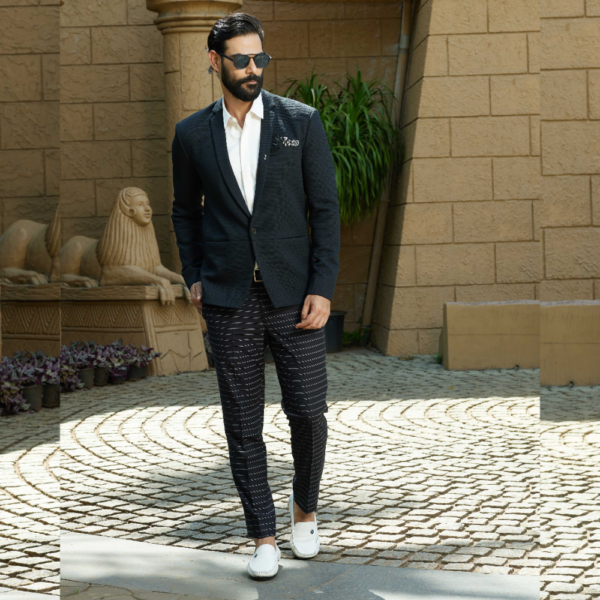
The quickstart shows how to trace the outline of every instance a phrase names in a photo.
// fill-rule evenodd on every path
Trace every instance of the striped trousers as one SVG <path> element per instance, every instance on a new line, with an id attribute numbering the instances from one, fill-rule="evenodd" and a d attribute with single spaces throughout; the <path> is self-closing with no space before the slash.
<path id="1" fill-rule="evenodd" d="M 301 321 L 302 304 L 276 308 L 272 304 L 263 283 L 253 280 L 246 298 L 241 308 L 222 307 L 203 303 L 202 313 L 205 320 L 216 371 L 222 407 L 224 427 L 233 479 L 242 503 L 248 538 L 262 538 L 276 535 L 275 508 L 267 477 L 267 453 L 262 434 L 265 402 L 265 353 L 267 342 L 272 353 L 282 394 L 282 407 L 290 426 L 292 454 L 295 474 L 292 483 L 295 503 L 306 513 L 316 512 L 320 483 L 324 466 L 328 429 L 325 414 L 329 410 L 326 401 L 327 383 L 325 329 L 301 329 L 294 326 Z"/>

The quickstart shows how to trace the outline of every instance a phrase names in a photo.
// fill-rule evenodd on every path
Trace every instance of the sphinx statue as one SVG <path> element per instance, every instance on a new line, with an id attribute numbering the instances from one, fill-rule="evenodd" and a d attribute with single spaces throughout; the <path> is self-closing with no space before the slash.
<path id="1" fill-rule="evenodd" d="M 28 219 L 20 219 L 11 224 L 0 237 L 0 283 L 16 285 L 36 285 L 60 282 L 60 253 L 61 233 L 59 208 L 57 208 L 50 224 L 44 224 Z"/>
<path id="2" fill-rule="evenodd" d="M 171 283 L 182 284 L 185 296 L 191 303 L 191 295 L 182 276 L 162 266 L 154 228 L 152 222 L 152 210 L 146 191 L 136 187 L 126 187 L 119 192 L 114 201 L 107 225 L 99 240 L 79 235 L 73 237 L 67 241 L 60 251 L 61 281 L 72 287 L 91 287 L 115 285 L 156 285 L 159 289 L 160 304 L 175 304 L 175 296 Z"/>

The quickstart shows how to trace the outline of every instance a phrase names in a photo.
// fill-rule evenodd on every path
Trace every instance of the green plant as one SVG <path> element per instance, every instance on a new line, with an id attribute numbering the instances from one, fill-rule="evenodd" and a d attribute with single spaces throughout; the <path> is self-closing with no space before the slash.
<path id="1" fill-rule="evenodd" d="M 435 357 L 435 362 L 439 364 L 441 364 L 443 361 L 443 356 L 440 354 L 436 354 Z"/>
<path id="2" fill-rule="evenodd" d="M 344 87 L 337 80 L 338 91 L 334 92 L 319 82 L 313 68 L 311 75 L 302 80 L 287 78 L 290 84 L 282 96 L 293 98 L 314 107 L 319 111 L 322 123 L 328 139 L 334 163 L 340 210 L 340 222 L 345 225 L 357 222 L 370 215 L 376 207 L 403 150 L 399 127 L 393 121 L 392 108 L 396 96 L 386 85 L 375 79 L 364 81 L 357 64 L 357 76 L 347 75 L 347 82 Z"/>
<path id="3" fill-rule="evenodd" d="M 345 347 L 362 346 L 366 346 L 365 332 L 360 328 L 351 332 L 344 331 L 342 334 L 342 345 Z"/>

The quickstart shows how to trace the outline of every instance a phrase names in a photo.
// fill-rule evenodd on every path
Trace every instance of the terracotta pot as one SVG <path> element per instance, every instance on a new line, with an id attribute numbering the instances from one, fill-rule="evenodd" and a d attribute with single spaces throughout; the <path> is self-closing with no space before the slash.
<path id="1" fill-rule="evenodd" d="M 142 378 L 146 378 L 147 376 L 147 365 L 145 365 L 141 367 L 140 366 L 142 374 L 141 376 Z"/>
<path id="2" fill-rule="evenodd" d="M 43 387 L 43 394 L 42 403 L 43 407 L 50 408 L 55 408 L 60 406 L 60 384 L 44 384 Z"/>
<path id="3" fill-rule="evenodd" d="M 110 368 L 106 367 L 96 367 L 94 371 L 95 371 L 94 376 L 94 386 L 104 386 L 108 384 L 109 377 L 110 373 Z"/>
<path id="4" fill-rule="evenodd" d="M 87 368 L 83 368 L 78 370 L 78 376 L 81 382 L 84 383 L 85 388 L 90 389 L 94 386 L 95 370 L 92 366 Z"/>
<path id="5" fill-rule="evenodd" d="M 30 405 L 30 409 L 36 412 L 40 411 L 43 405 L 43 386 L 40 384 L 35 384 L 33 385 L 25 386 L 22 393 L 24 400 Z"/>

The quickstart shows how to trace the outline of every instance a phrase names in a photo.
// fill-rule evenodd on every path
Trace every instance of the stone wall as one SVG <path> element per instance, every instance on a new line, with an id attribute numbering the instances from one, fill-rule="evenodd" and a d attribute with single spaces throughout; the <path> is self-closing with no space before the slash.
<path id="1" fill-rule="evenodd" d="M 541 299 L 545 301 L 600 299 L 600 70 L 600 3 L 596 0 L 571 0 L 562 2 L 546 0 L 542 2 L 541 55 L 541 91 L 543 201 L 544 277 L 541 288 Z"/>
<path id="2" fill-rule="evenodd" d="M 397 355 L 438 353 L 444 302 L 538 299 L 541 273 L 539 107 L 539 3 L 535 0 L 424 0 L 417 6 L 402 122 L 408 152 L 396 196 L 391 199 L 376 298 L 372 332 L 375 345 L 386 354 Z"/>
<path id="3" fill-rule="evenodd" d="M 72 0 L 61 5 L 60 47 L 61 51 L 61 154 L 62 158 L 61 199 L 63 207 L 63 237 L 64 241 L 77 234 L 99 237 L 107 221 L 115 195 L 125 186 L 139 186 L 148 193 L 154 213 L 153 220 L 164 264 L 169 265 L 169 206 L 167 190 L 166 123 L 162 44 L 162 37 L 153 22 L 155 14 L 146 9 L 145 0 L 112 0 L 106 3 L 99 0 Z"/>
<path id="4" fill-rule="evenodd" d="M 59 192 L 59 9 L 59 0 L 3 0 L 0 4 L 0 233 L 16 220 L 25 218 L 44 223 L 50 223 L 58 202 Z"/>

